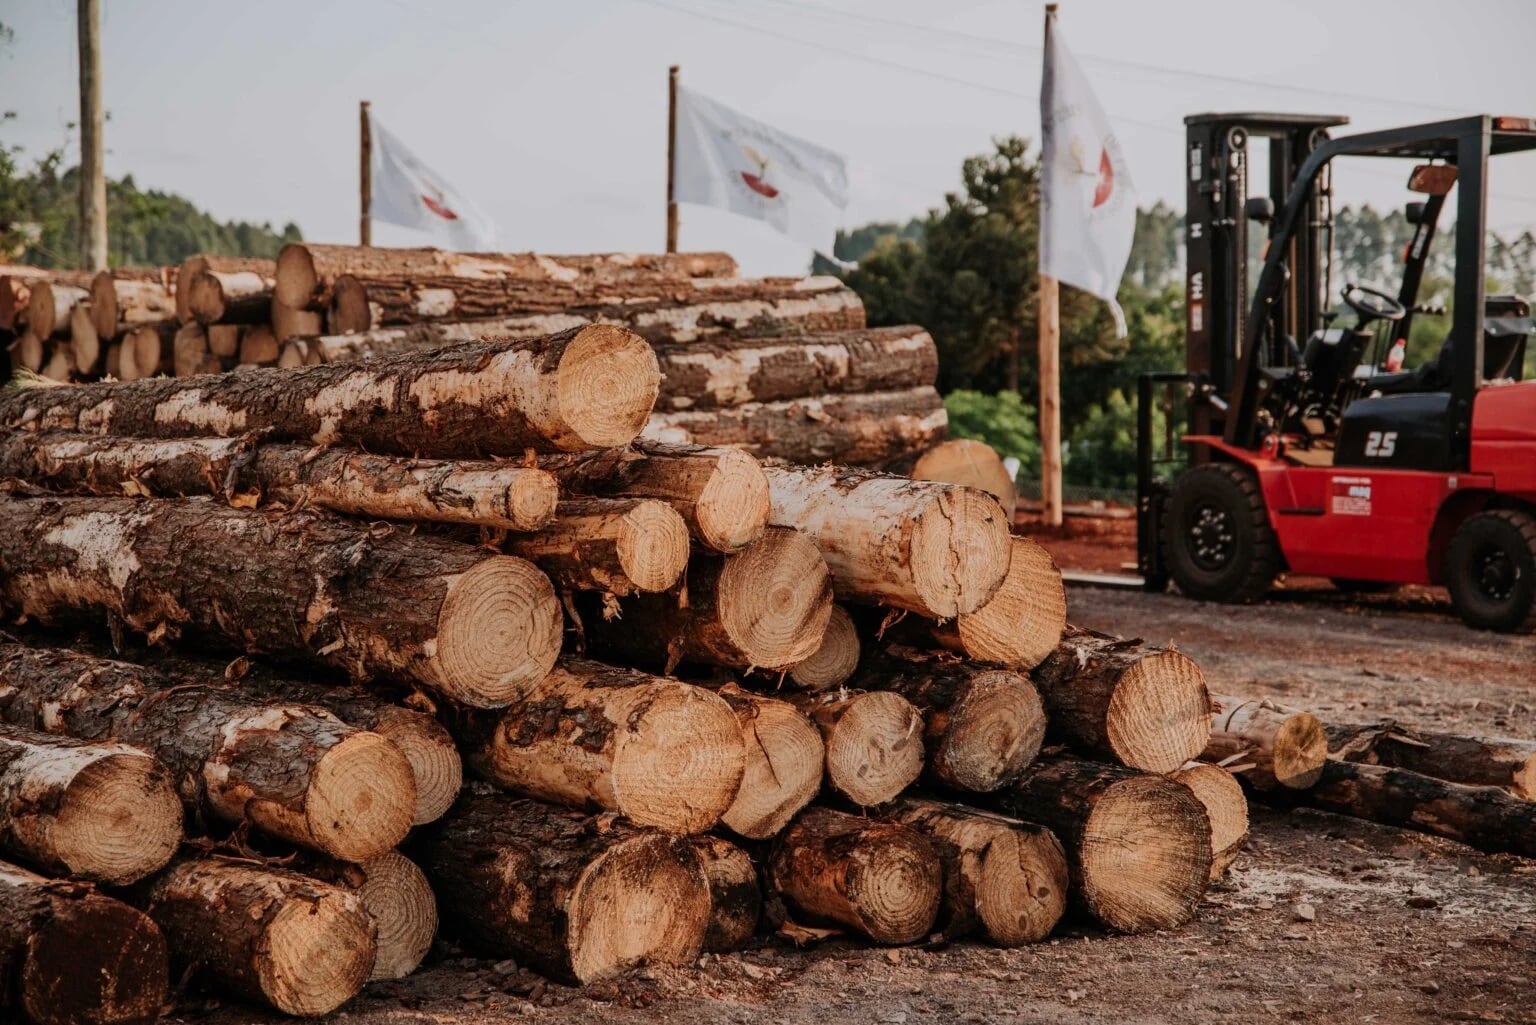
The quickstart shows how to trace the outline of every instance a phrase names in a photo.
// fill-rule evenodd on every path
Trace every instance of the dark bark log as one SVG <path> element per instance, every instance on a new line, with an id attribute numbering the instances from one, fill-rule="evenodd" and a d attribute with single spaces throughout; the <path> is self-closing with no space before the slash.
<path id="1" fill-rule="evenodd" d="M 1330 756 L 1344 761 L 1383 765 L 1408 770 L 1448 781 L 1472 785 L 1503 786 L 1523 800 L 1536 800 L 1536 742 L 1506 738 L 1481 738 L 1418 730 L 1390 720 L 1371 724 L 1329 724 L 1325 726 Z"/>
<path id="2" fill-rule="evenodd" d="M 743 949 L 752 941 L 762 910 L 762 895 L 757 870 L 747 852 L 723 839 L 708 835 L 695 838 L 694 845 L 709 883 L 711 902 L 711 918 L 704 945 L 705 951 L 726 952 Z"/>

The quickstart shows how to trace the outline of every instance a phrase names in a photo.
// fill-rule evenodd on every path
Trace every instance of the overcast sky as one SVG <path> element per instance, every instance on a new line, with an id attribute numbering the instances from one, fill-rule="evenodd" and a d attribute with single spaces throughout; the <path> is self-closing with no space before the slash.
<path id="1" fill-rule="evenodd" d="M 847 154 L 854 170 L 850 224 L 919 214 L 957 184 L 959 161 L 1006 133 L 1037 139 L 1042 5 L 1011 0 L 269 0 L 256 4 L 194 0 L 102 0 L 107 173 L 186 195 L 219 218 L 298 223 L 308 239 L 349 242 L 357 239 L 357 101 L 367 97 L 379 119 L 496 220 L 501 248 L 549 251 L 654 250 L 663 246 L 666 68 L 676 62 L 689 86 L 763 120 Z M 1144 205 L 1159 197 L 1182 209 L 1182 116 L 1196 111 L 1254 109 L 1348 114 L 1356 128 L 1374 128 L 1476 112 L 1536 114 L 1536 0 L 1061 0 L 1060 24 L 1117 128 Z M 16 41 L 0 58 L 0 108 L 16 110 L 0 137 L 33 157 L 65 142 L 77 112 L 74 0 L 6 0 L 0 19 L 15 29 Z M 683 248 L 730 250 L 751 273 L 795 273 L 807 265 L 808 251 L 758 223 L 687 206 L 680 221 Z M 1536 226 L 1536 158 L 1494 164 L 1490 218 L 1496 227 Z M 1340 198 L 1399 205 L 1407 169 L 1340 174 Z M 375 226 L 376 243 L 425 245 L 429 240 L 405 230 Z"/>

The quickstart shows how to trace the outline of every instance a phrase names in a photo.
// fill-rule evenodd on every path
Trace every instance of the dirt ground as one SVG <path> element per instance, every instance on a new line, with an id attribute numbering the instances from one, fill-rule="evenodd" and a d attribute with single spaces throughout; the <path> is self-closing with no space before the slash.
<path id="1" fill-rule="evenodd" d="M 579 989 L 550 984 L 512 964 L 468 960 L 444 944 L 421 972 L 404 982 L 376 985 L 333 1019 L 353 1025 L 488 1025 L 512 1020 L 563 1025 L 594 1021 L 696 1025 L 751 1022 L 838 1025 L 941 1023 L 1366 1022 L 1536 1022 L 1536 861 L 1485 855 L 1453 843 L 1312 811 L 1280 812 L 1255 805 L 1249 848 L 1226 878 L 1214 885 L 1194 922 L 1176 931 L 1137 937 L 1110 936 L 1082 920 L 1070 920 L 1048 944 L 1012 951 L 968 942 L 889 951 L 837 939 L 802 951 L 773 940 L 745 953 L 707 957 L 690 968 L 639 971 L 617 982 Z M 1500 637 L 1465 630 L 1433 590 L 1361 602 L 1318 581 L 1291 581 L 1266 604 L 1240 608 L 1205 605 L 1175 596 L 1075 587 L 1069 593 L 1071 619 L 1084 626 L 1176 644 L 1201 662 L 1214 690 L 1281 699 L 1344 720 L 1383 717 L 1440 728 L 1536 738 L 1536 637 Z M 1116 571 L 1131 557 L 1123 525 L 1094 521 L 1049 543 L 1065 567 Z M 280 1021 L 235 1004 L 202 1003 L 189 994 L 171 1020 L 219 1025 Z"/>

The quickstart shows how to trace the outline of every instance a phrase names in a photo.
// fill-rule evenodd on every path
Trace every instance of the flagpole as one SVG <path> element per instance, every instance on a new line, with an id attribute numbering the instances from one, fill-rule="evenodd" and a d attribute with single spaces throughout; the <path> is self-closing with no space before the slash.
<path id="1" fill-rule="evenodd" d="M 364 99 L 360 105 L 360 245 L 371 246 L 371 151 L 372 145 L 370 115 L 370 102 Z"/>
<path id="2" fill-rule="evenodd" d="M 666 234 L 666 253 L 676 253 L 678 248 L 678 211 L 675 199 L 676 120 L 677 100 L 677 90 L 680 68 L 676 65 L 669 67 L 668 88 L 669 105 L 668 110 Z"/>
<path id="3" fill-rule="evenodd" d="M 1039 294 L 1038 317 L 1040 447 L 1041 451 L 1041 486 L 1044 524 L 1048 526 L 1059 526 L 1063 524 L 1060 390 L 1060 321 L 1059 284 L 1055 277 L 1041 272 L 1039 276 Z M 1045 6 L 1046 49 L 1049 53 L 1050 33 L 1057 9 L 1055 2 Z"/>

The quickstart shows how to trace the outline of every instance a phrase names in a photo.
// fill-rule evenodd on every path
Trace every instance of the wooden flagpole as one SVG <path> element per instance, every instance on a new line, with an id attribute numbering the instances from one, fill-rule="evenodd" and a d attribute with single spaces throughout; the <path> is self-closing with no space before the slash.
<path id="1" fill-rule="evenodd" d="M 678 252 L 678 209 L 675 197 L 676 127 L 677 115 L 677 90 L 680 68 L 676 65 L 669 67 L 668 90 L 669 103 L 667 131 L 668 135 L 667 167 L 666 242 L 666 252 L 673 253 Z"/>
<path id="2" fill-rule="evenodd" d="M 1041 450 L 1041 485 L 1044 523 L 1048 526 L 1060 526 L 1063 521 L 1060 388 L 1060 322 L 1059 283 L 1055 277 L 1041 272 L 1039 279 L 1039 295 L 1038 316 L 1040 446 Z M 1045 7 L 1046 48 L 1050 46 L 1050 32 L 1057 8 L 1057 4 L 1051 3 Z"/>
<path id="3" fill-rule="evenodd" d="M 360 245 L 371 246 L 371 151 L 372 147 L 370 113 L 370 102 L 364 99 L 360 104 Z"/>

